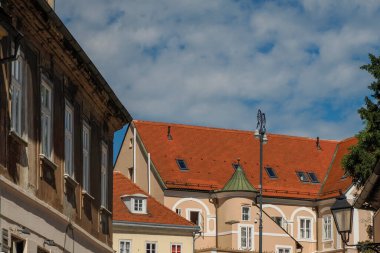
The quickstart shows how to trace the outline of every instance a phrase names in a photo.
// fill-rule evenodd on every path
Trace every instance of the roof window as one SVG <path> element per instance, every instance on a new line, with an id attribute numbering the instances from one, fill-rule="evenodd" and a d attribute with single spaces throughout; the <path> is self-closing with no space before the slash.
<path id="1" fill-rule="evenodd" d="M 184 160 L 182 159 L 176 159 L 177 164 L 180 170 L 183 171 L 188 170 L 188 168 Z"/>
<path id="2" fill-rule="evenodd" d="M 313 172 L 307 172 L 307 173 L 309 177 L 311 182 L 314 183 L 319 183 L 319 181 L 315 173 Z"/>
<path id="3" fill-rule="evenodd" d="M 124 203 L 131 213 L 147 214 L 147 196 L 143 194 L 137 193 L 135 194 L 129 195 L 125 195 L 121 196 L 121 198 Z"/>
<path id="4" fill-rule="evenodd" d="M 309 182 L 309 178 L 306 176 L 305 172 L 299 171 L 296 172 L 296 173 L 298 177 L 301 182 Z"/>
<path id="5" fill-rule="evenodd" d="M 278 177 L 275 172 L 273 168 L 271 167 L 265 167 L 265 169 L 267 173 L 270 178 L 278 178 Z"/>

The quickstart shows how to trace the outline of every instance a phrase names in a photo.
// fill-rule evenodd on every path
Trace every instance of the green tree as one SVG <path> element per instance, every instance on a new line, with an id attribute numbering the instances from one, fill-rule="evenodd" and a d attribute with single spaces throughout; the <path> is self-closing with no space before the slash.
<path id="1" fill-rule="evenodd" d="M 350 153 L 343 158 L 343 166 L 346 171 L 353 179 L 354 184 L 358 186 L 363 186 L 366 180 L 370 175 L 380 157 L 380 58 L 370 54 L 369 55 L 371 63 L 361 67 L 361 69 L 365 70 L 371 74 L 375 79 L 368 88 L 372 91 L 371 97 L 365 96 L 365 106 L 361 107 L 358 112 L 366 127 L 355 136 L 359 139 L 357 145 L 353 146 Z"/>

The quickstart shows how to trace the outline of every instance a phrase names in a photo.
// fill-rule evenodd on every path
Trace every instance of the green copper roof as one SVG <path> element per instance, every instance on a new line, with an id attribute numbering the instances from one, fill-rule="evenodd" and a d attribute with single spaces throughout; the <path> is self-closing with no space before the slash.
<path id="1" fill-rule="evenodd" d="M 222 190 L 220 190 L 221 192 L 226 191 L 248 191 L 255 192 L 257 191 L 251 184 L 246 177 L 245 173 L 244 172 L 241 168 L 242 167 L 238 166 L 234 173 L 228 182 L 227 182 Z"/>

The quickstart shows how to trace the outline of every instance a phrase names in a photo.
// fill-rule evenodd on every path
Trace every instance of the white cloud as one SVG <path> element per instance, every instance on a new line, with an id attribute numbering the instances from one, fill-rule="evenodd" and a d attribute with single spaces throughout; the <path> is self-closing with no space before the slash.
<path id="1" fill-rule="evenodd" d="M 268 130 L 272 132 L 337 139 L 353 135 L 362 127 L 355 106 L 360 105 L 368 91 L 370 76 L 358 68 L 367 62 L 368 52 L 379 54 L 380 37 L 377 26 L 380 21 L 380 3 L 376 1 L 330 1 L 308 0 L 290 4 L 279 1 L 175 1 L 171 0 L 153 1 L 57 0 L 57 11 L 124 104 L 135 118 L 142 119 L 198 124 L 228 128 L 251 129 L 255 127 L 256 114 L 258 107 L 267 113 Z"/>

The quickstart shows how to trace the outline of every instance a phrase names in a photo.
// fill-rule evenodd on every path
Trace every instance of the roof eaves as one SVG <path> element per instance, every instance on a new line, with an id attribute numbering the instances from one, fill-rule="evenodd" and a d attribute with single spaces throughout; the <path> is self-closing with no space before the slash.
<path id="1" fill-rule="evenodd" d="M 131 222 L 127 221 L 113 220 L 112 223 L 113 225 L 120 226 L 130 226 L 139 227 L 154 228 L 158 228 L 175 229 L 182 230 L 199 231 L 200 229 L 200 227 L 199 226 L 191 225 L 185 225 L 165 224 L 158 223 L 138 222 Z"/>

